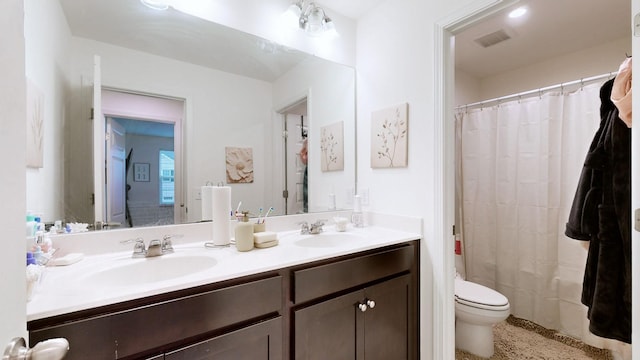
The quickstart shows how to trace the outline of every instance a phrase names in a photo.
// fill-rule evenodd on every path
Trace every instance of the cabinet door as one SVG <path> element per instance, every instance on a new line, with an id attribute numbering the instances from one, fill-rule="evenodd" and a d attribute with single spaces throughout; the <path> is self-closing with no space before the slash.
<path id="1" fill-rule="evenodd" d="M 414 356 L 412 349 L 415 335 L 414 326 L 417 315 L 415 311 L 411 311 L 412 307 L 410 283 L 410 275 L 405 275 L 365 289 L 365 302 L 373 301 L 374 306 L 363 312 L 365 326 L 364 347 L 364 358 L 368 360 L 410 359 Z"/>
<path id="2" fill-rule="evenodd" d="M 355 360 L 359 351 L 357 346 L 363 342 L 357 338 L 363 337 L 362 330 L 357 329 L 361 318 L 357 306 L 364 297 L 364 291 L 357 291 L 341 296 L 301 309 L 294 312 L 294 322 L 295 326 L 293 330 L 295 334 L 294 350 L 295 360 L 344 360 Z"/>
<path id="3" fill-rule="evenodd" d="M 266 321 L 237 330 L 166 354 L 164 358 L 166 360 L 282 360 L 282 319 L 280 317 Z"/>

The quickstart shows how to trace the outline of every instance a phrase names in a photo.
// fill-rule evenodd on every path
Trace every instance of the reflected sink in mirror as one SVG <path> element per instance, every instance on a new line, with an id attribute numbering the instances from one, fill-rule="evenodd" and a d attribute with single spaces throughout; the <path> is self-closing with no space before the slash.
<path id="1" fill-rule="evenodd" d="M 325 232 L 315 235 L 306 235 L 298 234 L 289 236 L 295 239 L 294 242 L 295 246 L 314 248 L 328 248 L 342 246 L 347 243 L 362 242 L 366 239 L 361 234 L 357 234 L 348 232 Z"/>
<path id="2" fill-rule="evenodd" d="M 217 259 L 207 256 L 190 255 L 186 256 L 176 256 L 164 255 L 164 256 L 136 259 L 129 259 L 105 268 L 101 270 L 89 273 L 82 277 L 81 281 L 85 282 L 88 286 L 111 287 L 122 287 L 127 286 L 142 285 L 174 279 L 195 274 L 213 268 L 217 263 Z"/>

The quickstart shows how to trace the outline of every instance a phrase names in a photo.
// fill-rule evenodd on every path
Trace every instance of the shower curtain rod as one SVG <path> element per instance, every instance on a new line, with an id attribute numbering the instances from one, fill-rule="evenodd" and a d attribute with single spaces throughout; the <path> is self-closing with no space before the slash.
<path id="1" fill-rule="evenodd" d="M 532 95 L 541 95 L 546 92 L 557 89 L 561 89 L 580 84 L 582 88 L 587 83 L 593 82 L 607 78 L 614 77 L 617 73 L 617 71 L 590 77 L 565 83 L 558 84 L 541 88 L 518 93 L 504 96 L 482 101 L 464 105 L 457 106 L 455 110 L 467 109 L 478 107 L 484 107 L 490 104 L 504 102 L 502 101 L 520 98 Z"/>

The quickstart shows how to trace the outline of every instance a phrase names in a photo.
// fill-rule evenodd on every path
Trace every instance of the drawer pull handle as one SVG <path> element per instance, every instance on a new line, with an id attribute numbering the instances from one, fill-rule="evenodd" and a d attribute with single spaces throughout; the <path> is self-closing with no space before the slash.
<path id="1" fill-rule="evenodd" d="M 373 309 L 374 308 L 376 304 L 375 305 L 375 301 L 371 300 L 367 300 L 366 303 L 367 304 L 369 308 Z"/>
<path id="2" fill-rule="evenodd" d="M 361 312 L 365 312 L 367 309 L 367 305 L 363 303 L 361 303 L 358 305 L 358 309 L 359 308 Z"/>

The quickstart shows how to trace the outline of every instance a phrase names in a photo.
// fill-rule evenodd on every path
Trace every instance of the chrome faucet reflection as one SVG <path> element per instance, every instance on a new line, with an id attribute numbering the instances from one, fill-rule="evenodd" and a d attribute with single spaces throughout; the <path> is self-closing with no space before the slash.
<path id="1" fill-rule="evenodd" d="M 171 238 L 175 236 L 169 235 L 165 235 L 162 240 L 156 239 L 150 241 L 148 247 L 146 247 L 143 238 L 139 237 L 135 239 L 130 239 L 120 242 L 124 244 L 135 242 L 132 256 L 133 258 L 152 257 L 160 256 L 166 254 L 174 252 L 171 239 Z"/>

